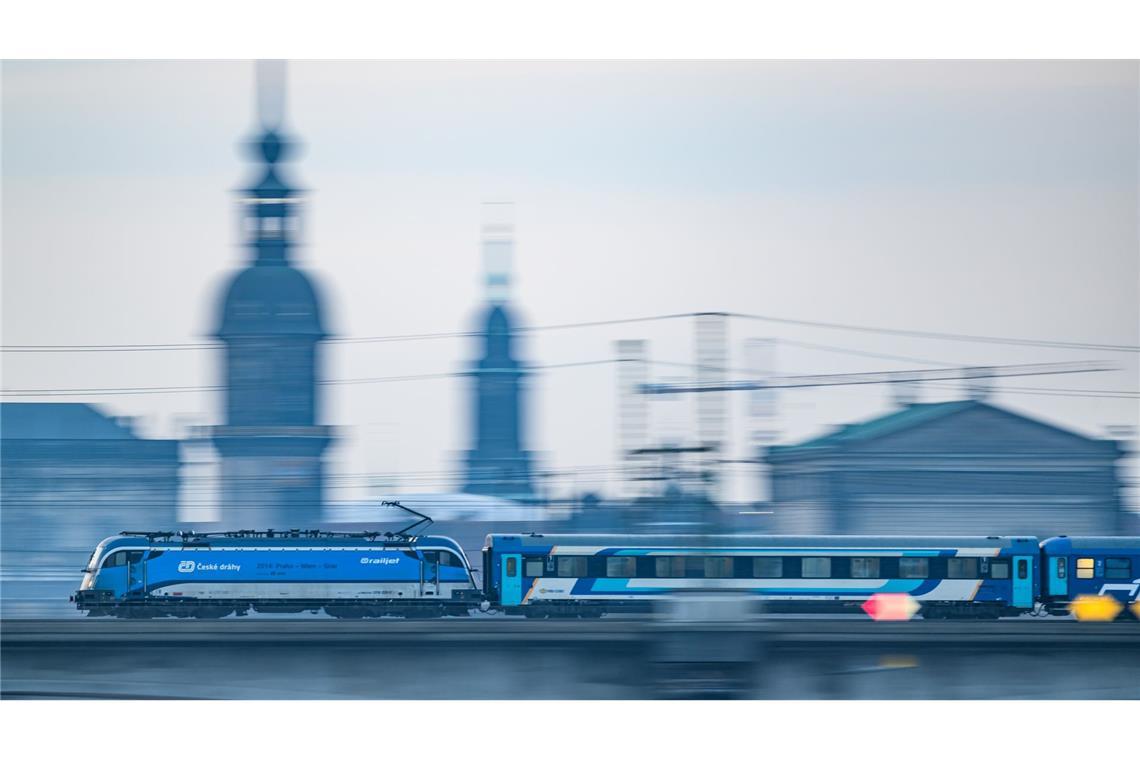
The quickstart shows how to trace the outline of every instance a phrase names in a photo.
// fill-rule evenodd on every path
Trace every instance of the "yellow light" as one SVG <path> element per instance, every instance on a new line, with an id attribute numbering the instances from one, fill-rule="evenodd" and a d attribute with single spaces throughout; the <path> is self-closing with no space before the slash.
<path id="1" fill-rule="evenodd" d="M 1079 621 L 1104 622 L 1114 620 L 1123 608 L 1121 602 L 1109 595 L 1081 595 L 1070 603 L 1070 610 Z"/>
<path id="2" fill-rule="evenodd" d="M 879 667 L 885 669 L 897 669 L 916 668 L 919 664 L 917 657 L 909 655 L 885 655 L 880 658 Z"/>

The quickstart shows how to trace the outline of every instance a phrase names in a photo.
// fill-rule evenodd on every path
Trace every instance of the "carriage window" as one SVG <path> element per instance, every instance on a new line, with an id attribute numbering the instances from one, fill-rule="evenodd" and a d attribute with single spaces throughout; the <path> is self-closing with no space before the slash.
<path id="1" fill-rule="evenodd" d="M 558 577 L 571 577 L 578 578 L 587 576 L 587 557 L 583 556 L 561 556 L 557 558 L 557 573 Z"/>
<path id="2" fill-rule="evenodd" d="M 1008 579 L 1010 576 L 1008 561 L 993 560 L 990 565 L 990 577 L 993 579 Z"/>
<path id="3" fill-rule="evenodd" d="M 542 559 L 527 559 L 524 564 L 524 575 L 528 577 L 542 577 L 544 573 L 544 563 Z"/>
<path id="4" fill-rule="evenodd" d="M 978 577 L 978 559 L 975 557 L 953 557 L 948 559 L 947 568 L 947 578 L 965 578 L 972 579 Z"/>
<path id="5" fill-rule="evenodd" d="M 827 557 L 805 557 L 802 561 L 802 577 L 807 578 L 827 578 L 831 577 L 831 559 Z"/>
<path id="6" fill-rule="evenodd" d="M 924 557 L 903 557 L 899 559 L 899 578 L 927 578 L 929 575 L 929 560 Z"/>
<path id="7" fill-rule="evenodd" d="M 1063 580 L 1066 576 L 1066 571 L 1067 569 L 1065 557 L 1060 557 L 1056 559 L 1056 577 Z"/>
<path id="8" fill-rule="evenodd" d="M 733 560 L 729 557 L 709 557 L 704 559 L 704 573 L 706 578 L 727 578 L 733 576 Z"/>
<path id="9" fill-rule="evenodd" d="M 1095 560 L 1092 558 L 1077 558 L 1077 579 L 1092 579 L 1094 576 Z"/>
<path id="10" fill-rule="evenodd" d="M 655 560 L 655 577 L 662 578 L 680 578 L 685 576 L 685 557 L 657 557 Z"/>
<path id="11" fill-rule="evenodd" d="M 779 578 L 783 576 L 783 558 L 779 557 L 755 557 L 753 560 L 753 577 L 758 578 Z"/>
<path id="12" fill-rule="evenodd" d="M 631 578 L 636 576 L 636 557 L 611 557 L 606 557 L 606 577 Z"/>
<path id="13" fill-rule="evenodd" d="M 851 558 L 851 578 L 880 578 L 880 562 L 879 558 Z"/>
<path id="14" fill-rule="evenodd" d="M 517 558 L 508 556 L 506 566 L 506 572 L 508 577 L 516 577 L 518 569 L 517 566 Z"/>
<path id="15" fill-rule="evenodd" d="M 1131 579 L 1131 563 L 1129 558 L 1107 558 L 1105 562 L 1105 577 L 1115 579 Z"/>

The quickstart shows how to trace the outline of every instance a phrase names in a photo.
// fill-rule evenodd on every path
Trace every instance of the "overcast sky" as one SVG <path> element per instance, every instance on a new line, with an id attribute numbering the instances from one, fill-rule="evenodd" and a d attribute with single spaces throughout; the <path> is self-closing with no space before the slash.
<path id="1" fill-rule="evenodd" d="M 1140 170 L 1140 80 L 1136 63 L 358 63 L 296 62 L 288 67 L 287 127 L 305 145 L 289 176 L 308 191 L 298 263 L 317 278 L 331 332 L 344 337 L 469 330 L 481 301 L 480 202 L 512 199 L 516 226 L 514 301 L 522 324 L 539 325 L 701 310 L 737 311 L 808 320 L 1021 338 L 1137 345 L 1140 341 L 1138 178 Z M 238 244 L 235 191 L 253 176 L 239 143 L 255 134 L 254 64 L 247 62 L 18 62 L 3 65 L 3 344 L 147 344 L 209 341 L 224 281 L 248 258 Z M 345 476 L 332 499 L 362 498 L 365 473 L 401 473 L 405 491 L 444 491 L 468 441 L 469 398 L 463 380 L 327 386 L 324 421 L 341 427 L 342 438 L 330 455 L 333 472 Z M 732 321 L 729 364 L 740 367 L 745 338 L 770 337 L 936 362 L 982 365 L 1110 358 L 1119 372 L 999 380 L 993 400 L 1003 406 L 1086 434 L 1102 435 L 1107 425 L 1137 425 L 1137 399 L 1039 395 L 1026 389 L 1137 390 L 1137 355 L 1008 346 Z M 597 473 L 615 464 L 615 368 L 602 365 L 547 371 L 533 377 L 529 439 L 543 468 L 578 473 L 555 481 L 563 491 L 606 486 Z M 104 388 L 214 385 L 220 381 L 218 351 L 4 355 L 4 388 Z M 523 358 L 539 364 L 608 359 L 618 338 L 648 338 L 653 360 L 694 361 L 692 324 L 671 322 L 537 333 L 522 345 Z M 456 371 L 474 356 L 473 342 L 446 339 L 328 347 L 327 377 L 361 378 Z M 793 441 L 891 408 L 889 388 L 796 390 L 780 395 L 781 440 Z M 176 435 L 179 422 L 218 423 L 219 394 L 195 393 L 69 397 L 99 403 L 110 413 L 142 416 L 147 435 Z M 848 372 L 928 366 L 784 344 L 775 359 L 781 373 Z M 691 400 L 654 403 L 658 434 L 691 434 Z M 744 455 L 745 398 L 732 398 L 733 455 Z M 923 401 L 962 397 L 954 383 L 924 388 Z M 742 470 L 730 494 L 751 495 Z M 685 377 L 681 367 L 654 377 Z"/>

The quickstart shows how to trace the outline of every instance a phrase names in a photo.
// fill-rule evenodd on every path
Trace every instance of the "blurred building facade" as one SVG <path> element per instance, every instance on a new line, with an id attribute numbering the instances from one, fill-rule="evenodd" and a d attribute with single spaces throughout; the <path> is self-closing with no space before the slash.
<path id="1" fill-rule="evenodd" d="M 894 413 L 844 427 L 832 433 L 793 445 L 771 447 L 765 459 L 770 471 L 773 515 L 777 532 L 814 534 L 1057 535 L 1108 535 L 1125 531 L 1127 516 L 1123 510 L 1117 464 L 1123 453 L 1115 441 L 1088 438 L 975 399 L 954 402 L 909 404 Z"/>
<path id="2" fill-rule="evenodd" d="M 471 414 L 472 446 L 466 454 L 464 492 L 523 502 L 535 501 L 536 495 L 532 474 L 532 456 L 523 443 L 526 428 L 525 395 L 528 372 L 516 355 L 513 318 L 508 305 L 511 259 L 513 252 L 513 227 L 505 222 L 483 225 L 483 247 L 486 271 L 487 303 L 484 307 L 479 338 L 481 357 L 474 362 L 469 374 L 472 379 Z"/>
<path id="3" fill-rule="evenodd" d="M 310 278 L 291 264 L 290 254 L 298 228 L 298 192 L 280 179 L 279 164 L 291 145 L 269 127 L 254 145 L 261 179 L 243 192 L 243 224 L 252 261 L 230 281 L 222 300 L 215 337 L 224 343 L 224 423 L 214 428 L 211 437 L 221 457 L 221 522 L 228 527 L 289 529 L 314 527 L 323 517 L 324 487 L 324 452 L 332 440 L 332 428 L 320 424 L 321 343 L 327 336 L 321 314 L 321 302 Z"/>
<path id="4" fill-rule="evenodd" d="M 56 564 L 73 554 L 85 559 L 101 539 L 125 530 L 170 530 L 177 518 L 180 476 L 179 440 L 141 438 L 128 420 L 108 416 L 94 406 L 81 403 L 30 403 L 0 402 L 0 495 L 5 569 Z M 78 572 L 82 561 L 72 559 L 67 568 Z"/>

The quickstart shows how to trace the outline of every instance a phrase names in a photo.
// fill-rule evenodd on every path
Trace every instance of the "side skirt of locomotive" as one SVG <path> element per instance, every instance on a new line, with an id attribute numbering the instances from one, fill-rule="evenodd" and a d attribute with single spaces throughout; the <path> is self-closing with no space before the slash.
<path id="1" fill-rule="evenodd" d="M 184 597 L 147 597 L 116 599 L 105 593 L 80 592 L 73 598 L 79 610 L 87 612 L 90 617 L 112 617 L 142 619 L 163 617 L 217 619 L 233 614 L 240 617 L 251 613 L 278 613 L 325 612 L 331 616 L 346 619 L 377 618 L 381 617 L 434 618 L 452 616 L 467 616 L 471 610 L 479 608 L 482 597 L 475 589 L 455 591 L 451 599 L 385 599 L 360 601 L 340 599 L 297 599 L 277 600 L 255 599 L 200 599 Z"/>

